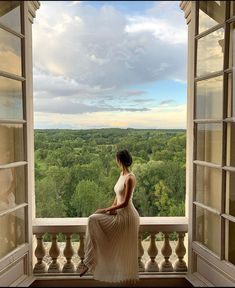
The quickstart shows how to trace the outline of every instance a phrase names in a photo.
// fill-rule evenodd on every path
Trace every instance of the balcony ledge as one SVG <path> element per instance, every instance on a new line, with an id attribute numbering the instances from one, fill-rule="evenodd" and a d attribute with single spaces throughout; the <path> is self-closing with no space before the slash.
<path id="1" fill-rule="evenodd" d="M 35 218 L 33 221 L 33 234 L 45 233 L 45 231 L 49 231 L 51 233 L 71 233 L 69 232 L 78 233 L 85 232 L 87 223 L 87 217 L 82 217 L 78 218 Z M 174 231 L 187 233 L 188 229 L 188 221 L 187 217 L 140 217 L 140 232 L 154 232 L 158 231 L 165 232 L 170 232 Z"/>
<path id="2" fill-rule="evenodd" d="M 85 235 L 88 218 L 83 217 L 79 218 L 37 218 L 33 220 L 34 248 L 36 258 L 34 258 L 34 276 L 39 277 L 40 281 L 49 281 L 48 284 L 50 287 L 50 280 L 57 286 L 59 279 L 66 281 L 73 278 L 80 283 L 77 273 L 83 267 L 84 253 L 84 245 Z M 187 249 L 184 244 L 184 238 L 187 243 L 188 219 L 185 217 L 140 217 L 139 237 L 138 242 L 139 248 L 138 257 L 139 273 L 141 281 L 140 286 L 151 286 L 152 281 L 156 276 L 169 279 L 164 283 L 169 283 L 170 279 L 172 281 L 178 277 L 183 279 L 187 274 L 187 261 L 182 260 L 187 253 Z M 43 236 L 46 232 L 51 235 L 51 244 L 49 249 L 48 242 L 44 242 Z M 66 242 L 58 244 L 58 236 L 60 233 L 65 235 Z M 177 237 L 177 241 L 170 241 L 170 233 L 177 233 L 173 236 Z M 72 234 L 78 234 L 79 242 L 72 239 Z M 84 279 L 92 281 L 96 285 L 96 281 L 87 275 Z M 161 232 L 162 234 L 157 241 L 156 236 Z M 147 285 L 146 281 L 151 281 Z M 86 282 L 86 287 L 90 286 Z M 50 259 L 53 259 L 52 263 Z"/>

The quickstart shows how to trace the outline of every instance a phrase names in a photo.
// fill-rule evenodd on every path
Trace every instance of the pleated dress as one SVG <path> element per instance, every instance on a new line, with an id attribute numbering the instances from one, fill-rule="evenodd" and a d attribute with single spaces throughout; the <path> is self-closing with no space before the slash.
<path id="1" fill-rule="evenodd" d="M 84 263 L 93 274 L 94 279 L 96 280 L 108 282 L 125 282 L 134 283 L 139 279 L 138 268 L 138 243 L 139 221 L 139 215 L 132 201 L 134 187 L 129 201 L 127 206 L 116 210 L 117 214 L 115 215 L 94 213 L 88 217 L 88 223 L 85 236 L 85 252 Z M 114 188 L 116 195 L 118 205 L 124 201 L 124 186 L 127 176 L 134 173 L 128 173 L 130 174 L 120 176 Z"/>

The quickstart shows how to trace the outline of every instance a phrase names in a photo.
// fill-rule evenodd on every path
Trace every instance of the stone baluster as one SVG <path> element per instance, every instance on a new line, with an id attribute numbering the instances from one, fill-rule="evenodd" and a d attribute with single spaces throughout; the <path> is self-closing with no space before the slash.
<path id="1" fill-rule="evenodd" d="M 150 243 L 149 247 L 147 251 L 150 258 L 146 266 L 146 271 L 149 272 L 158 272 L 159 270 L 159 268 L 157 262 L 156 263 L 155 259 L 158 253 L 158 250 L 156 244 L 156 238 L 155 240 L 156 233 L 151 233 L 150 238 Z"/>
<path id="2" fill-rule="evenodd" d="M 52 260 L 51 264 L 50 264 L 48 269 L 48 273 L 57 273 L 61 272 L 61 267 L 57 259 L 58 258 L 60 254 L 60 250 L 58 246 L 57 238 L 57 234 L 52 233 L 52 242 L 51 247 L 49 251 L 49 255 L 51 256 Z"/>
<path id="3" fill-rule="evenodd" d="M 173 267 L 172 264 L 169 259 L 172 253 L 172 249 L 169 242 L 169 233 L 164 233 L 164 243 L 162 248 L 161 251 L 162 254 L 165 259 L 161 264 L 160 267 L 160 271 L 163 272 L 171 272 L 173 271 Z"/>
<path id="4" fill-rule="evenodd" d="M 47 272 L 47 266 L 43 259 L 46 253 L 43 243 L 43 234 L 36 234 L 37 244 L 37 246 L 35 250 L 35 255 L 37 259 L 37 263 L 36 263 L 34 268 L 33 271 L 35 273 L 43 273 Z"/>
<path id="5" fill-rule="evenodd" d="M 177 245 L 175 249 L 175 252 L 178 257 L 178 259 L 175 263 L 174 266 L 174 270 L 177 272 L 183 272 L 187 271 L 187 267 L 186 263 L 183 259 L 185 254 L 186 254 L 186 249 L 184 243 L 184 241 L 185 233 L 181 232 L 178 232 L 178 241 Z"/>
<path id="6" fill-rule="evenodd" d="M 144 272 L 145 270 L 145 266 L 143 262 L 142 263 L 142 258 L 144 254 L 144 249 L 142 245 L 142 239 L 141 234 L 139 234 L 138 247 L 138 258 L 139 268 L 139 272 Z"/>
<path id="7" fill-rule="evenodd" d="M 79 271 L 84 267 L 84 263 L 83 262 L 85 254 L 84 247 L 84 233 L 79 233 L 79 247 L 77 253 L 80 258 L 80 261 L 77 267 L 77 272 L 81 272 Z"/>
<path id="8" fill-rule="evenodd" d="M 74 252 L 71 241 L 72 236 L 71 232 L 70 234 L 66 234 L 66 244 L 63 253 L 66 258 L 67 262 L 65 263 L 63 267 L 62 272 L 67 273 L 71 273 L 75 272 L 75 269 L 74 264 L 72 260 L 72 255 L 73 257 Z"/>

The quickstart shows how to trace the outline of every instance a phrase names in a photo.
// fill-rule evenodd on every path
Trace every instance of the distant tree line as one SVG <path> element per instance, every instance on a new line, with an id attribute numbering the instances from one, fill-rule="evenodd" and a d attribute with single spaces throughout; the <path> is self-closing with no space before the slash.
<path id="1" fill-rule="evenodd" d="M 37 217 L 86 217 L 95 212 L 97 208 L 106 207 L 111 205 L 115 196 L 114 186 L 121 172 L 115 163 L 115 153 L 121 149 L 128 149 L 133 157 L 133 164 L 131 168 L 137 179 L 137 185 L 133 195 L 133 203 L 141 216 L 183 216 L 185 212 L 184 208 L 185 196 L 186 134 L 185 130 L 170 130 L 124 129 L 112 128 L 114 129 L 68 130 L 35 130 L 35 159 L 36 193 L 36 211 Z"/>

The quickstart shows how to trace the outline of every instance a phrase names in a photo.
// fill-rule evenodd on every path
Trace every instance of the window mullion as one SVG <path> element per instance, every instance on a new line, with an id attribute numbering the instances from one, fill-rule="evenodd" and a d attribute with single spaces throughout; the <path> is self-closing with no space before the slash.
<path id="1" fill-rule="evenodd" d="M 18 37 L 22 39 L 22 38 L 26 37 L 21 33 L 19 33 L 8 27 L 1 23 L 0 24 L 0 28 Z"/>
<path id="2" fill-rule="evenodd" d="M 1 76 L 15 80 L 22 81 L 22 82 L 25 81 L 25 78 L 21 76 L 18 76 L 18 75 L 7 72 L 0 70 L 0 76 Z"/>
<path id="3" fill-rule="evenodd" d="M 20 209 L 28 206 L 28 203 L 25 203 L 24 201 L 24 203 L 17 205 L 9 209 L 1 211 L 0 213 L 0 217 L 2 217 L 18 210 L 20 210 Z"/>
<path id="4" fill-rule="evenodd" d="M 27 161 L 19 161 L 17 162 L 13 162 L 8 164 L 4 164 L 0 165 L 0 169 L 6 169 L 13 168 L 21 166 L 27 165 Z"/>

